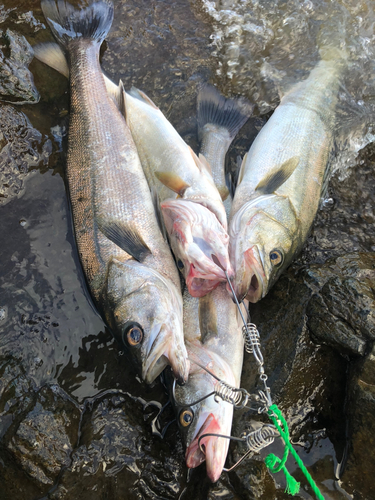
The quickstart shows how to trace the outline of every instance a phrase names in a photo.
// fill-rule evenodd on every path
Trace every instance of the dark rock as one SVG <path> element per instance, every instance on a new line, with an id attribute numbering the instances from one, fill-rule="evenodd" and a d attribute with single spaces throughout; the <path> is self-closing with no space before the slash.
<path id="1" fill-rule="evenodd" d="M 314 338 L 319 342 L 323 342 L 336 348 L 344 354 L 357 355 L 364 355 L 369 349 L 374 338 L 375 330 L 375 301 L 373 291 L 375 279 L 375 254 L 351 254 L 335 259 L 331 259 L 319 268 L 320 285 L 323 285 L 318 293 L 314 294 L 309 303 L 307 310 L 308 319 L 307 324 Z M 309 273 L 309 277 L 313 276 L 317 266 L 311 266 Z"/>
<path id="2" fill-rule="evenodd" d="M 116 498 L 125 497 L 130 500 L 141 498 L 157 498 L 174 499 L 179 489 L 183 468 L 184 459 L 182 449 L 171 449 L 166 442 L 152 436 L 143 416 L 142 406 L 126 396 L 118 395 L 108 399 L 99 400 L 93 404 L 93 408 L 85 413 L 82 427 L 80 445 L 72 454 L 72 463 L 64 474 L 60 484 L 58 499 L 80 498 L 84 500 L 92 499 L 93 491 L 99 492 L 97 498 L 104 498 L 100 492 L 106 491 L 108 495 Z"/>
<path id="3" fill-rule="evenodd" d="M 33 58 L 33 49 L 24 37 L 9 29 L 7 29 L 0 39 L 6 44 L 6 49 L 9 54 L 8 58 L 4 52 L 0 50 L 0 95 L 2 99 L 15 101 L 23 104 L 30 103 L 35 103 L 39 101 L 40 97 L 39 93 L 35 87 L 32 73 L 29 71 L 28 66 Z"/>
<path id="4" fill-rule="evenodd" d="M 70 456 L 77 441 L 80 418 L 80 413 L 72 401 L 62 395 L 62 391 L 51 388 L 44 388 L 39 392 L 37 400 L 34 406 L 20 423 L 16 432 L 8 444 L 8 449 L 19 464 L 38 484 L 52 485 L 63 467 L 67 467 L 71 461 Z"/>
<path id="5" fill-rule="evenodd" d="M 373 452 L 375 445 L 375 347 L 372 351 L 364 360 L 358 361 L 352 368 L 351 378 L 349 383 L 348 412 L 350 435 L 350 444 L 348 452 L 348 460 L 341 476 L 341 480 L 345 489 L 353 495 L 355 499 L 362 500 L 373 498 L 374 494 L 373 487 L 374 472 L 375 468 L 373 456 Z"/>
<path id="6" fill-rule="evenodd" d="M 24 189 L 24 182 L 31 168 L 41 165 L 47 165 L 49 157 L 52 151 L 52 146 L 51 141 L 34 128 L 24 113 L 15 110 L 12 106 L 6 105 L 0 106 L 0 206 L 6 204 L 14 198 L 22 193 Z"/>

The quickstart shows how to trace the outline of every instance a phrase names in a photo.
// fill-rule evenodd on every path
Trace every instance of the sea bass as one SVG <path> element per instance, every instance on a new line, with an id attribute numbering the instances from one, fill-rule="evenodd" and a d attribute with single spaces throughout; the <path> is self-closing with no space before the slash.
<path id="1" fill-rule="evenodd" d="M 172 249 L 175 255 L 179 269 L 184 276 L 190 293 L 194 296 L 202 296 L 217 285 L 221 281 L 225 281 L 225 271 L 232 276 L 228 250 L 229 238 L 227 232 L 227 219 L 221 197 L 213 181 L 209 165 L 203 156 L 197 157 L 154 103 L 142 92 L 134 88 L 126 96 L 125 102 L 121 96 L 120 87 L 104 76 L 108 93 L 125 116 L 138 150 L 143 168 L 151 189 L 158 191 L 158 197 Z M 64 75 L 69 77 L 69 70 L 65 55 L 57 45 L 48 43 L 34 46 L 35 56 Z"/>
<path id="2" fill-rule="evenodd" d="M 244 343 L 242 333 L 242 323 L 238 310 L 225 289 L 225 284 L 220 284 L 216 289 L 200 299 L 192 298 L 186 291 L 183 298 L 184 318 L 184 334 L 191 366 L 187 383 L 183 386 L 176 386 L 172 400 L 177 414 L 177 421 L 187 447 L 186 452 L 186 462 L 188 467 L 192 468 L 196 467 L 206 460 L 207 476 L 214 482 L 218 480 L 224 467 L 229 445 L 229 439 L 207 436 L 200 441 L 205 453 L 200 450 L 199 438 L 207 433 L 230 435 L 233 415 L 233 406 L 219 399 L 217 403 L 213 395 L 196 404 L 191 404 L 214 391 L 217 380 L 198 365 L 204 366 L 219 378 L 232 386 L 239 387 L 242 368 Z M 224 171 L 225 156 L 232 140 L 251 112 L 252 106 L 245 101 L 225 99 L 213 87 L 205 85 L 200 91 L 198 97 L 198 114 L 199 134 L 202 141 L 201 148 L 211 165 L 213 177 L 219 190 L 224 197 L 226 209 L 230 211 L 231 195 L 227 190 Z M 248 303 L 241 305 L 244 318 L 248 317 L 246 310 Z"/>
<path id="3" fill-rule="evenodd" d="M 242 163 L 230 217 L 230 257 L 235 273 L 233 286 L 238 299 L 246 297 L 253 303 L 264 297 L 283 271 L 301 249 L 307 237 L 317 210 L 328 170 L 329 156 L 333 147 L 335 123 L 335 114 L 341 78 L 346 66 L 346 56 L 338 50 L 332 49 L 326 51 L 322 59 L 312 71 L 307 79 L 295 85 L 281 100 L 280 104 L 257 136 Z"/>
<path id="4" fill-rule="evenodd" d="M 99 62 L 99 48 L 110 28 L 113 17 L 113 4 L 107 0 L 97 1 L 78 11 L 66 1 L 42 0 L 42 9 L 54 35 L 68 56 L 70 76 L 71 108 L 66 171 L 72 208 L 75 233 L 81 263 L 95 304 L 117 339 L 125 344 L 141 365 L 144 381 L 151 383 L 169 363 L 178 380 L 186 381 L 189 365 L 183 339 L 182 320 L 182 299 L 178 274 L 171 252 L 159 229 L 151 196 L 131 134 L 123 117 L 107 93 Z"/>
<path id="5" fill-rule="evenodd" d="M 214 391 L 217 380 L 198 365 L 203 366 L 223 381 L 235 387 L 239 387 L 243 361 L 244 343 L 242 333 L 242 321 L 236 306 L 227 292 L 224 283 L 200 299 L 191 297 L 186 291 L 184 295 L 184 336 L 190 362 L 190 371 L 187 383 L 182 386 L 175 384 L 174 396 L 172 400 L 177 414 L 177 421 L 186 445 L 186 463 L 189 468 L 194 468 L 206 461 L 207 474 L 211 481 L 216 482 L 220 476 L 225 463 L 229 445 L 229 439 L 212 436 L 203 437 L 200 443 L 205 453 L 200 450 L 199 439 L 203 434 L 212 433 L 230 436 L 233 416 L 233 405 L 220 399 L 216 402 L 213 395 L 196 404 L 193 403 Z M 245 319 L 247 316 L 247 300 L 241 306 Z"/>
<path id="6" fill-rule="evenodd" d="M 133 88 L 125 99 L 126 119 L 136 144 L 147 179 L 151 188 L 157 191 L 163 216 L 171 247 L 176 257 L 178 266 L 185 278 L 188 289 L 192 296 L 201 297 L 211 290 L 221 281 L 225 281 L 225 271 L 232 276 L 228 252 L 227 218 L 221 197 L 214 183 L 209 165 L 203 156 L 197 157 L 154 103 L 143 93 Z M 164 186 L 159 187 L 160 181 Z"/>

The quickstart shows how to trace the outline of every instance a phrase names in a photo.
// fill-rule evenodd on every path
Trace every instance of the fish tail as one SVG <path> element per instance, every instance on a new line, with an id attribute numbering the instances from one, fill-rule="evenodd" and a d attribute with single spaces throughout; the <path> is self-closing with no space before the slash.
<path id="1" fill-rule="evenodd" d="M 339 47 L 333 46 L 324 46 L 319 49 L 319 53 L 322 61 L 331 62 L 338 64 L 345 62 L 348 58 L 348 54 L 347 54 L 346 50 Z"/>
<path id="2" fill-rule="evenodd" d="M 113 18 L 113 3 L 109 0 L 101 0 L 94 2 L 82 9 L 76 9 L 70 4 L 64 0 L 42 0 L 41 5 L 44 15 L 54 35 L 62 47 L 66 47 L 71 40 L 78 39 L 90 39 L 100 44 L 103 42 L 111 26 Z"/>
<path id="3" fill-rule="evenodd" d="M 203 134 L 203 129 L 206 124 L 213 124 L 227 129 L 232 140 L 251 115 L 253 110 L 254 106 L 244 98 L 230 99 L 226 98 L 219 93 L 216 88 L 208 84 L 204 84 L 200 89 L 198 95 L 198 132 L 200 139 Z"/>

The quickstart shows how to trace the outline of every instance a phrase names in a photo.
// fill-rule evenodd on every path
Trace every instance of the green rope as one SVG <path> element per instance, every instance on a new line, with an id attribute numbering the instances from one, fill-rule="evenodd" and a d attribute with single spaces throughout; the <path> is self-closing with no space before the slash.
<path id="1" fill-rule="evenodd" d="M 282 415 L 276 404 L 273 404 L 268 411 L 268 415 L 277 429 L 285 444 L 284 452 L 281 460 L 273 454 L 269 454 L 265 459 L 265 463 L 266 465 L 272 473 L 283 471 L 285 475 L 287 484 L 285 491 L 292 495 L 298 493 L 300 485 L 290 474 L 287 470 L 285 464 L 290 450 L 290 452 L 305 476 L 316 496 L 320 500 L 324 500 L 324 498 L 311 476 L 304 465 L 301 459 L 296 452 L 290 442 L 288 426 L 286 421 Z M 283 428 L 280 426 L 279 421 L 282 423 Z"/>

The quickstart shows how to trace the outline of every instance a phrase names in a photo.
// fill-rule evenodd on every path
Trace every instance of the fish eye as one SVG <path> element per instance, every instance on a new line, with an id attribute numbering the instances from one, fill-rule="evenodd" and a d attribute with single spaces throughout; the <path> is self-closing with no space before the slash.
<path id="1" fill-rule="evenodd" d="M 283 261 L 283 255 L 280 250 L 275 249 L 271 251 L 269 255 L 270 257 L 271 263 L 273 266 L 277 266 L 280 265 Z"/>
<path id="2" fill-rule="evenodd" d="M 180 270 L 184 269 L 184 264 L 181 259 L 178 259 L 177 264 L 177 265 Z"/>
<path id="3" fill-rule="evenodd" d="M 180 412 L 179 419 L 180 424 L 184 427 L 186 427 L 190 426 L 193 420 L 194 414 L 192 410 L 190 409 L 186 409 Z"/>
<path id="4" fill-rule="evenodd" d="M 142 328 L 136 323 L 131 323 L 125 328 L 123 332 L 122 337 L 124 344 L 133 347 L 140 345 L 143 339 L 144 334 Z"/>

